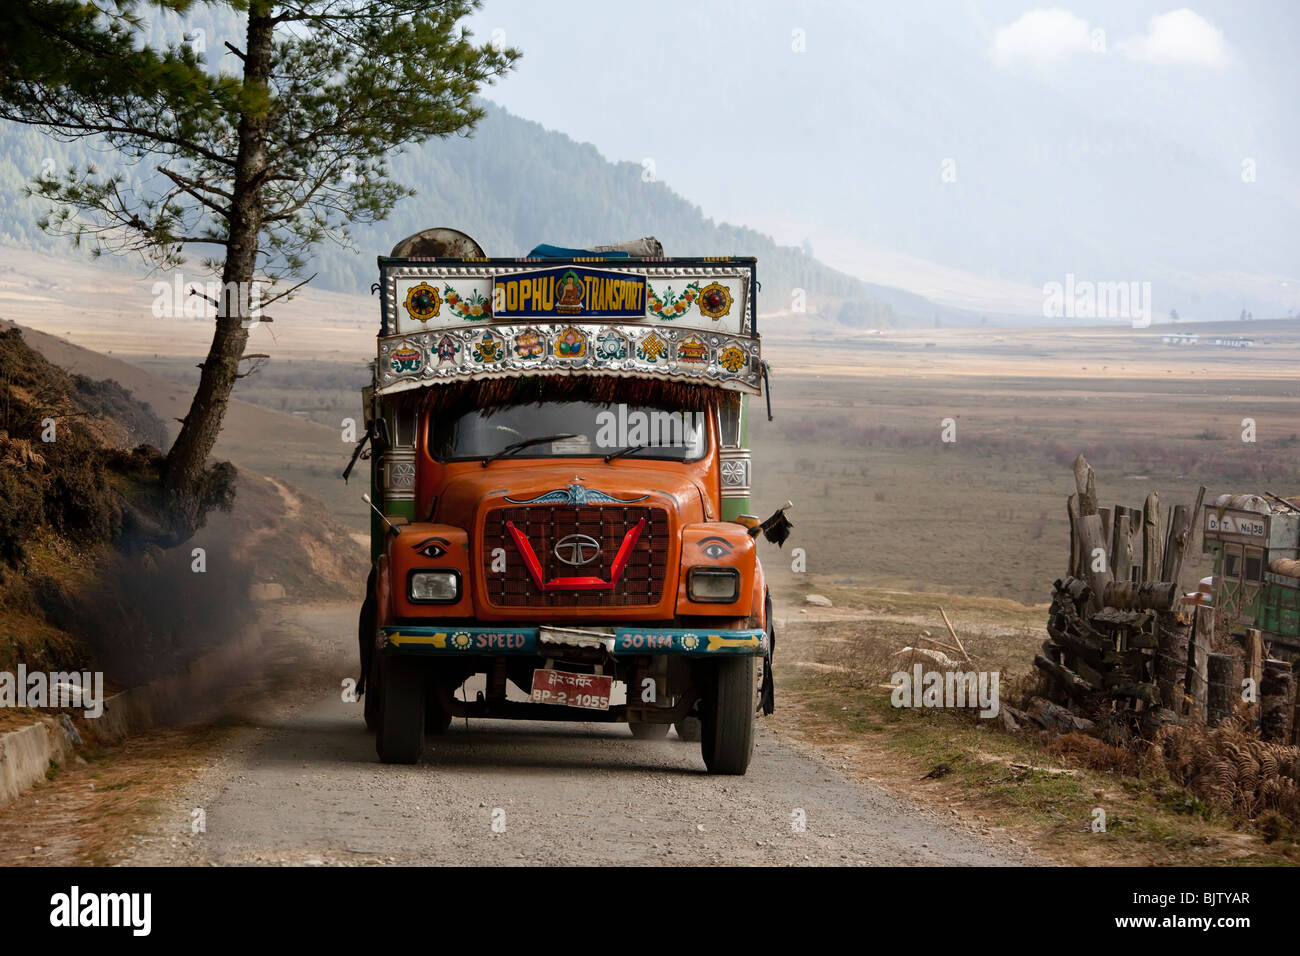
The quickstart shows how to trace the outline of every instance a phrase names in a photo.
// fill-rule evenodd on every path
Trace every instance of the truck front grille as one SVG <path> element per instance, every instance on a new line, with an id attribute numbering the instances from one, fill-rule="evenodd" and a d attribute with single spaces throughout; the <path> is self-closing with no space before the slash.
<path id="1" fill-rule="evenodd" d="M 661 602 L 667 572 L 670 532 L 667 510 L 653 507 L 590 506 L 504 507 L 487 512 L 479 561 L 490 604 L 499 607 L 574 608 L 652 606 Z M 539 589 L 508 526 L 513 525 L 527 540 L 540 565 L 543 583 L 567 578 L 592 577 L 610 581 L 616 555 L 631 530 L 643 519 L 644 523 L 624 569 L 612 589 L 587 590 L 563 588 Z M 600 553 L 591 563 L 576 567 L 563 563 L 556 553 L 556 544 L 570 535 L 583 535 L 600 543 Z M 499 549 L 504 550 L 505 570 L 500 570 L 499 553 L 495 571 L 493 554 Z"/>

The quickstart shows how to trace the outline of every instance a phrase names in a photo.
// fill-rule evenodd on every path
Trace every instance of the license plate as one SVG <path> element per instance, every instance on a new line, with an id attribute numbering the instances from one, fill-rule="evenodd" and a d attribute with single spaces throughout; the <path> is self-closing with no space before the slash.
<path id="1" fill-rule="evenodd" d="M 539 669 L 534 671 L 531 692 L 531 702 L 597 710 L 608 710 L 613 680 L 612 676 L 584 674 L 552 669 Z"/>

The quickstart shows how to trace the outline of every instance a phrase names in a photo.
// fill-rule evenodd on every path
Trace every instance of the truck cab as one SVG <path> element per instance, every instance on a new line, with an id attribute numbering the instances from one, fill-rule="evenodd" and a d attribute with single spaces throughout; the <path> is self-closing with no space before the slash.
<path id="1" fill-rule="evenodd" d="M 1235 633 L 1251 626 L 1260 630 L 1265 641 L 1272 643 L 1274 656 L 1300 658 L 1300 500 L 1250 494 L 1225 494 L 1206 506 L 1203 517 L 1203 550 L 1213 555 L 1214 568 L 1209 591 L 1218 629 Z"/>
<path id="2" fill-rule="evenodd" d="M 757 328 L 753 258 L 676 259 L 596 254 L 511 258 L 380 257 L 381 324 L 374 380 L 364 396 L 371 452 L 372 568 L 358 631 L 366 719 L 383 762 L 417 762 L 427 734 L 439 734 L 457 717 L 627 723 L 636 737 L 698 740 L 709 772 L 744 774 L 752 751 L 756 710 L 771 711 L 774 629 L 755 538 L 764 528 L 749 512 L 748 398 L 760 394 L 764 371 Z"/>

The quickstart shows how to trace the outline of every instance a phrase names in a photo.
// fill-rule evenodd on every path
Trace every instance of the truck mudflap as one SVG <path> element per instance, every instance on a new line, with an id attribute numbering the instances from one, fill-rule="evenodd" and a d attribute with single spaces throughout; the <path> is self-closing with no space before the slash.
<path id="1" fill-rule="evenodd" d="M 551 635 L 562 635 L 564 628 L 553 632 L 543 627 L 515 627 L 386 625 L 382 629 L 385 652 L 439 655 L 498 655 L 545 656 L 566 646 L 590 646 L 593 640 L 581 642 Z M 614 627 L 597 639 L 612 656 L 673 655 L 692 657 L 711 657 L 720 655 L 765 656 L 769 651 L 767 632 L 761 629 L 667 629 L 628 627 Z"/>

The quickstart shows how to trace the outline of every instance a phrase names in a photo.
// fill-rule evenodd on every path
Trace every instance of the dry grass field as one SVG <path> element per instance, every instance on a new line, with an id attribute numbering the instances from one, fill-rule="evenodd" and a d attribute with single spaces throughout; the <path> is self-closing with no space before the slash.
<path id="1" fill-rule="evenodd" d="M 1073 489 L 1072 460 L 1082 452 L 1096 468 L 1102 503 L 1140 506 L 1148 491 L 1157 490 L 1163 503 L 1192 503 L 1202 483 L 1209 499 L 1226 491 L 1300 492 L 1300 325 L 1300 321 L 1250 322 L 1256 345 L 1249 350 L 1161 345 L 1159 331 L 1118 328 L 933 330 L 851 338 L 832 338 L 808 322 L 766 322 L 765 353 L 773 365 L 774 422 L 755 403 L 750 435 L 757 463 L 755 508 L 761 511 L 793 498 L 796 529 L 790 545 L 806 548 L 809 572 L 859 584 L 987 595 L 1032 602 L 1045 601 L 1052 579 L 1063 573 L 1068 541 L 1065 501 Z M 789 556 L 771 554 L 766 561 L 778 581 L 790 567 Z M 1256 442 L 1242 442 L 1244 418 L 1254 419 Z M 1188 583 L 1207 570 L 1195 560 L 1186 569 Z M 944 419 L 952 419 L 956 440 L 943 442 Z"/>

